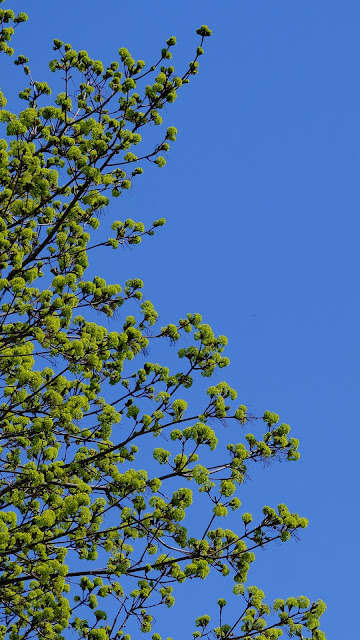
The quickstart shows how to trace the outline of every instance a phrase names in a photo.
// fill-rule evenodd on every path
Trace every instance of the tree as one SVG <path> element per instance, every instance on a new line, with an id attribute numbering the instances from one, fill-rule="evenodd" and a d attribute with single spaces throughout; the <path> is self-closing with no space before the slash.
<path id="1" fill-rule="evenodd" d="M 169 62 L 176 37 L 170 37 L 157 62 L 148 68 L 142 60 L 135 61 L 127 49 L 119 49 L 119 60 L 107 65 L 55 39 L 56 58 L 49 63 L 59 91 L 53 101 L 49 84 L 33 79 L 26 56 L 20 54 L 14 63 L 26 73 L 27 86 L 19 93 L 25 107 L 17 114 L 7 111 L 5 97 L 0 93 L 0 120 L 6 132 L 0 143 L 0 307 L 1 444 L 0 517 L 0 638 L 64 638 L 68 632 L 90 640 L 130 638 L 129 632 L 152 631 L 154 608 L 174 605 L 174 593 L 181 583 L 206 578 L 210 571 L 227 576 L 240 600 L 238 616 L 226 615 L 225 599 L 218 600 L 218 618 L 213 627 L 206 613 L 195 620 L 194 638 L 235 638 L 263 640 L 277 639 L 284 631 L 300 638 L 325 639 L 318 622 L 326 605 L 301 596 L 275 601 L 271 610 L 259 588 L 245 585 L 254 550 L 278 540 L 285 542 L 307 525 L 306 519 L 290 512 L 284 504 L 264 507 L 262 520 L 254 523 L 250 513 L 242 511 L 236 532 L 222 526 L 229 511 L 240 510 L 239 491 L 249 464 L 284 457 L 291 461 L 298 459 L 298 440 L 289 436 L 290 427 L 268 410 L 260 417 L 250 415 L 245 405 L 236 406 L 236 393 L 225 381 L 210 386 L 198 405 L 189 409 L 183 396 L 199 374 L 207 378 L 229 363 L 223 354 L 227 338 L 215 335 L 196 312 L 155 331 L 157 314 L 151 302 L 143 299 L 141 279 L 130 279 L 124 285 L 106 283 L 100 275 L 88 281 L 84 275 L 96 247 L 111 251 L 125 244 L 136 245 L 166 222 L 160 217 L 149 227 L 129 219 L 112 224 L 113 236 L 105 240 L 97 235 L 101 210 L 130 187 L 146 160 L 164 166 L 162 154 L 176 138 L 176 129 L 169 126 L 152 151 L 133 152 L 136 146 L 142 148 L 141 128 L 162 124 L 161 110 L 197 72 L 205 38 L 212 34 L 208 27 L 201 26 L 196 57 L 179 77 Z M 178 372 L 147 360 L 146 348 L 161 340 L 177 342 L 184 333 L 191 334 L 194 342 L 179 349 Z M 216 431 L 224 420 L 239 425 L 266 425 L 264 435 L 248 433 L 242 441 L 218 452 Z M 11 10 L 0 10 L 0 50 L 12 56 L 10 41 L 16 26 L 28 18 Z M 209 517 L 201 531 L 188 531 L 183 521 L 192 503 L 193 491 L 199 492 Z M 137 466 L 140 452 L 162 433 L 169 434 L 168 449 L 156 446 L 152 450 L 154 461 L 146 471 Z M 108 319 L 115 315 L 123 330 L 115 331 Z M 69 77 L 79 88 L 70 90 Z M 125 316 L 124 309 L 136 310 Z"/>

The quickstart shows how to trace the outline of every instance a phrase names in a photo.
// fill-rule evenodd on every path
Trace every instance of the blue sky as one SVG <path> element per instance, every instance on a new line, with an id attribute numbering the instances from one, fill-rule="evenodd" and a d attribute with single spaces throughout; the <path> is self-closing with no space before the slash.
<path id="1" fill-rule="evenodd" d="M 329 640 L 350 636 L 353 631 L 350 614 L 340 614 L 340 606 L 355 607 L 359 565 L 357 535 L 359 516 L 354 496 L 357 479 L 359 355 L 359 306 L 358 283 L 360 128 L 359 56 L 360 50 L 360 4 L 354 0 L 293 0 L 263 0 L 172 2 L 161 0 L 120 3 L 116 0 L 83 3 L 64 0 L 57 4 L 15 0 L 6 6 L 27 11 L 31 18 L 18 35 L 19 49 L 28 55 L 39 80 L 48 76 L 46 61 L 52 57 L 51 42 L 56 36 L 106 61 L 115 59 L 119 46 L 127 46 L 135 58 L 154 59 L 168 36 L 177 35 L 174 66 L 190 61 L 197 43 L 195 29 L 204 22 L 213 29 L 197 76 L 168 110 L 165 123 L 176 126 L 179 134 L 163 170 L 150 166 L 131 192 L 112 204 L 114 217 L 148 221 L 164 215 L 168 225 L 133 251 L 114 253 L 114 263 L 97 267 L 111 281 L 140 276 L 145 282 L 145 291 L 159 312 L 162 326 L 190 312 L 200 312 L 216 332 L 228 335 L 231 364 L 224 377 L 239 391 L 239 399 L 258 415 L 268 408 L 290 424 L 301 443 L 301 462 L 257 470 L 244 488 L 243 502 L 250 509 L 282 502 L 311 521 L 300 542 L 280 546 L 259 555 L 249 578 L 271 597 L 305 594 L 328 602 L 323 627 Z M 203 583 L 198 602 L 217 597 L 215 582 Z M 180 611 L 170 614 L 179 626 L 184 621 Z M 10 86 L 14 80 L 9 77 L 2 87 Z"/>

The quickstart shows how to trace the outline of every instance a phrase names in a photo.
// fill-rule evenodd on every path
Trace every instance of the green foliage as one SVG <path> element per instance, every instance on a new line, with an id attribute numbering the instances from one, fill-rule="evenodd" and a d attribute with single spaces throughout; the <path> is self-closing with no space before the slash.
<path id="1" fill-rule="evenodd" d="M 150 633 L 154 625 L 153 607 L 174 606 L 173 586 L 217 572 L 232 579 L 235 594 L 244 600 L 244 611 L 236 621 L 224 622 L 226 600 L 218 599 L 220 625 L 211 630 L 208 613 L 196 619 L 194 637 L 231 638 L 277 639 L 284 629 L 294 636 L 323 640 L 318 621 L 325 607 L 320 601 L 312 604 L 304 597 L 275 601 L 272 616 L 259 588 L 243 586 L 256 548 L 287 540 L 308 524 L 305 518 L 290 512 L 285 505 L 263 508 L 263 517 L 254 524 L 252 514 L 243 512 L 235 531 L 220 528 L 227 514 L 242 507 L 238 495 L 249 465 L 283 457 L 296 461 L 298 441 L 289 436 L 290 427 L 268 410 L 262 417 L 250 416 L 245 405 L 235 406 L 236 392 L 225 382 L 209 385 L 207 394 L 191 409 L 183 397 L 198 375 L 207 378 L 230 362 L 223 354 L 227 339 L 215 335 L 199 314 L 191 314 L 156 331 L 157 313 L 151 302 L 143 299 L 143 282 L 136 277 L 121 284 L 106 282 L 100 275 L 87 280 L 85 274 L 95 247 L 114 250 L 123 245 L 136 245 L 166 222 L 161 217 L 148 226 L 130 218 L 112 223 L 112 236 L 106 242 L 95 239 L 102 210 L 131 186 L 148 161 L 161 167 L 178 130 L 170 125 L 151 151 L 142 146 L 141 128 L 163 123 L 159 111 L 174 101 L 180 88 L 198 71 L 198 58 L 211 31 L 202 25 L 196 57 L 179 77 L 168 63 L 176 38 L 170 37 L 158 63 L 149 67 L 121 47 L 118 59 L 106 65 L 56 38 L 54 45 L 55 57 L 50 63 L 58 93 L 53 96 L 47 83 L 33 80 L 27 57 L 19 55 L 14 64 L 25 72 L 26 85 L 19 95 L 25 106 L 18 114 L 5 110 L 6 98 L 0 91 L 0 118 L 4 137 L 0 141 L 0 335 L 1 421 L 0 538 L 0 638 L 62 640 L 64 629 L 71 629 L 76 637 L 92 640 L 130 639 L 128 628 Z M 179 342 L 186 333 L 194 338 L 179 349 L 177 371 L 146 360 L 145 351 L 154 341 Z M 0 10 L 0 51 L 13 54 L 9 42 L 18 24 L 26 20 L 26 15 Z M 199 493 L 208 514 L 207 525 L 199 537 L 182 523 L 192 508 L 194 491 Z M 224 420 L 232 422 L 234 437 L 243 441 L 220 448 L 218 435 Z M 168 449 L 151 446 L 151 437 L 168 436 Z M 241 438 L 240 425 L 256 426 L 256 433 Z M 146 470 L 139 466 L 150 449 L 153 459 Z M 69 79 L 78 87 L 68 94 Z M 107 318 L 116 317 L 116 331 Z M 264 420 L 267 432 L 257 433 Z"/>

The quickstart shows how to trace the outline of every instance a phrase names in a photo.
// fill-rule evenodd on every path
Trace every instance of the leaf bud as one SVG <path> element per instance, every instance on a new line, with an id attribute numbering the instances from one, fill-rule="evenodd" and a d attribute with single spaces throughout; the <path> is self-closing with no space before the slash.
<path id="1" fill-rule="evenodd" d="M 207 25 L 203 25 L 195 31 L 195 32 L 203 37 L 208 37 L 212 35 L 212 31 Z"/>

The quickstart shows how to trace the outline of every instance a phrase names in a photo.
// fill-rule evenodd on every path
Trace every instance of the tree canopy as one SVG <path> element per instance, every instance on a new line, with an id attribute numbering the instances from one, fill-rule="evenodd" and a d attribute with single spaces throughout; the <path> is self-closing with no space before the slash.
<path id="1" fill-rule="evenodd" d="M 157 327 L 157 313 L 152 303 L 143 297 L 143 282 L 138 278 L 108 284 L 100 274 L 86 280 L 86 270 L 95 264 L 96 249 L 111 252 L 125 245 L 136 245 L 166 223 L 162 216 L 149 225 L 127 218 L 113 223 L 111 238 L 99 236 L 100 214 L 120 195 L 122 200 L 149 161 L 161 168 L 177 132 L 174 126 L 162 129 L 161 109 L 172 103 L 197 72 L 204 43 L 212 30 L 203 25 L 197 31 L 199 42 L 192 62 L 177 75 L 171 61 L 176 38 L 170 37 L 153 65 L 134 59 L 126 48 L 120 48 L 117 60 L 105 64 L 59 40 L 54 40 L 54 97 L 48 83 L 34 79 L 26 55 L 16 55 L 15 64 L 27 80 L 19 95 L 24 107 L 15 113 L 6 109 L 6 97 L 0 92 L 0 121 L 4 130 L 0 145 L 0 425 L 0 639 L 43 638 L 54 640 L 75 636 L 92 640 L 138 637 L 139 631 L 151 633 L 153 640 L 174 632 L 155 620 L 156 610 L 174 605 L 174 594 L 191 580 L 204 580 L 211 571 L 225 577 L 223 594 L 232 589 L 240 600 L 236 614 L 220 598 L 215 618 L 202 611 L 194 622 L 194 638 L 274 640 L 286 632 L 298 638 L 325 639 L 318 625 L 325 603 L 298 596 L 265 604 L 263 590 L 247 584 L 247 576 L 256 549 L 288 540 L 308 525 L 306 519 L 282 505 L 263 507 L 263 516 L 258 522 L 242 507 L 239 497 L 248 465 L 281 458 L 298 460 L 298 441 L 275 412 L 266 410 L 262 416 L 252 416 L 226 381 L 210 384 L 195 406 L 187 406 L 186 393 L 200 375 L 207 378 L 228 365 L 225 336 L 215 334 L 198 313 L 190 313 L 166 326 Z M 14 52 L 9 43 L 16 29 L 28 16 L 0 9 L 0 51 L 11 56 Z M 179 343 L 177 369 L 152 361 L 158 341 Z M 209 516 L 197 533 L 188 524 L 195 492 Z M 218 444 L 217 432 L 227 420 L 232 441 L 225 447 Z M 142 140 L 142 130 L 153 127 L 159 132 L 155 146 Z M 226 527 L 226 515 L 238 511 L 236 531 Z M 144 447 L 154 459 L 146 469 L 139 467 Z M 167 449 L 159 446 L 165 433 Z"/>

